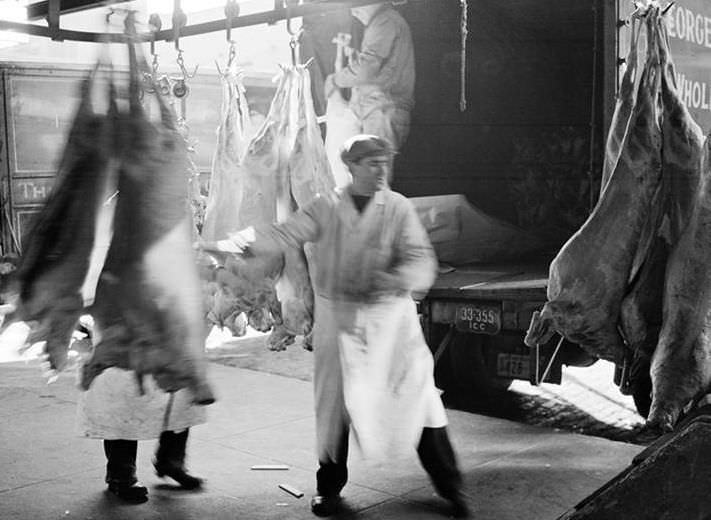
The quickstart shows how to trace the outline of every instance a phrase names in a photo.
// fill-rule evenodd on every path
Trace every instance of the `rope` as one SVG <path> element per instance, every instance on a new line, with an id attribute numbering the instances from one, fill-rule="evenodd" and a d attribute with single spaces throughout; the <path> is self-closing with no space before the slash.
<path id="1" fill-rule="evenodd" d="M 7 204 L 5 203 L 3 208 L 5 217 L 6 224 L 10 233 L 12 239 L 17 252 L 21 254 L 21 249 L 19 239 L 15 229 L 12 222 L 11 216 L 9 212 Z"/>
<path id="2" fill-rule="evenodd" d="M 466 50 L 468 30 L 467 28 L 468 20 L 468 0 L 460 0 L 461 8 L 462 6 L 460 27 L 461 33 L 461 47 L 460 70 L 460 112 L 464 112 L 467 108 L 466 93 Z"/>

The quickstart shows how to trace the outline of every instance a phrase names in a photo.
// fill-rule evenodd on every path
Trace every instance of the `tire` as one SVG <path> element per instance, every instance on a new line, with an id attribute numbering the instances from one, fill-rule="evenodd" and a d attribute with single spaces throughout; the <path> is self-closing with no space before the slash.
<path id="1" fill-rule="evenodd" d="M 499 378 L 490 375 L 487 369 L 486 356 L 487 347 L 493 340 L 494 336 L 463 333 L 456 333 L 448 349 L 450 369 L 454 385 L 458 391 L 468 395 L 472 394 L 477 395 L 499 393 L 508 390 L 513 380 L 508 378 Z"/>

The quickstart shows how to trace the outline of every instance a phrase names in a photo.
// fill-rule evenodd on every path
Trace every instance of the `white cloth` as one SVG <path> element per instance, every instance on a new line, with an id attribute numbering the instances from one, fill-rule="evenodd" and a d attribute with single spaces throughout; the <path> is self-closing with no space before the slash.
<path id="1" fill-rule="evenodd" d="M 93 380 L 89 389 L 80 394 L 77 410 L 77 431 L 80 436 L 91 438 L 108 439 L 145 440 L 158 438 L 163 430 L 180 430 L 206 422 L 207 416 L 206 407 L 192 404 L 193 393 L 186 389 L 175 392 L 172 403 L 170 403 L 170 394 L 160 389 L 151 375 L 144 376 L 143 385 L 145 393 L 141 396 L 135 372 L 114 367 L 105 370 Z"/>
<path id="2" fill-rule="evenodd" d="M 342 188 L 351 183 L 351 175 L 347 167 L 341 159 L 340 155 L 341 147 L 346 140 L 355 135 L 361 133 L 360 123 L 346 101 L 341 94 L 339 89 L 335 89 L 327 99 L 326 115 L 326 128 L 325 147 L 332 174 L 337 188 Z"/>
<path id="3" fill-rule="evenodd" d="M 433 358 L 422 334 L 414 301 L 409 297 L 393 297 L 374 303 L 365 304 L 317 298 L 317 317 L 314 338 L 317 439 L 320 460 L 337 460 L 344 424 L 350 423 L 356 442 L 364 458 L 386 460 L 412 454 L 418 444 L 423 427 L 442 427 L 447 425 L 446 414 L 433 379 Z"/>

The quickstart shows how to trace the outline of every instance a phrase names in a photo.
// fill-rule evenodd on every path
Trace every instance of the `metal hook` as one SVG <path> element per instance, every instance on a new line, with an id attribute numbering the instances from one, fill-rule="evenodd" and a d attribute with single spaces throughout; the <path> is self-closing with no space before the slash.
<path id="1" fill-rule="evenodd" d="M 175 44 L 175 49 L 180 52 L 181 52 L 179 43 L 180 31 L 187 23 L 187 16 L 181 8 L 181 0 L 174 0 L 174 8 L 172 18 L 173 32 L 173 36 Z"/>
<path id="2" fill-rule="evenodd" d="M 296 47 L 299 39 L 303 31 L 303 28 L 299 28 L 299 29 L 295 31 L 292 29 L 291 22 L 292 19 L 291 14 L 291 5 L 295 5 L 298 4 L 298 0 L 286 0 L 286 25 L 287 31 L 291 37 L 289 43 L 291 55 L 292 65 L 296 66 L 297 62 L 296 55 Z"/>
<path id="3" fill-rule="evenodd" d="M 232 43 L 231 35 L 232 23 L 234 19 L 239 16 L 240 12 L 240 7 L 236 0 L 227 0 L 224 11 L 226 18 L 226 38 L 228 42 Z"/>
<path id="4" fill-rule="evenodd" d="M 183 54 L 183 50 L 178 49 L 178 55 L 176 61 L 180 69 L 183 79 L 192 79 L 196 75 L 199 65 L 199 64 L 195 66 L 195 68 L 192 73 L 189 73 L 186 68 L 184 62 Z"/>

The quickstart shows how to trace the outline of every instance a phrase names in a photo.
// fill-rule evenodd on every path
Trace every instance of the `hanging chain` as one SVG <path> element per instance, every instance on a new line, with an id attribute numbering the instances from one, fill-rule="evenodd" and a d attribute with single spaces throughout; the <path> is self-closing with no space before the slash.
<path id="1" fill-rule="evenodd" d="M 462 9 L 461 14 L 460 28 L 461 32 L 461 46 L 460 69 L 460 112 L 464 112 L 467 108 L 466 93 L 466 50 L 468 31 L 467 27 L 468 23 L 468 0 L 460 0 Z"/>
<path id="2" fill-rule="evenodd" d="M 230 40 L 230 43 L 228 55 L 228 68 L 233 64 L 236 57 L 236 46 L 234 42 Z"/>
<path id="3" fill-rule="evenodd" d="M 289 44 L 291 55 L 292 65 L 296 67 L 297 61 L 296 53 L 297 41 L 298 36 L 293 36 L 290 39 Z"/>

